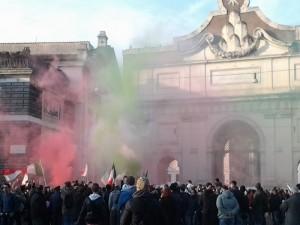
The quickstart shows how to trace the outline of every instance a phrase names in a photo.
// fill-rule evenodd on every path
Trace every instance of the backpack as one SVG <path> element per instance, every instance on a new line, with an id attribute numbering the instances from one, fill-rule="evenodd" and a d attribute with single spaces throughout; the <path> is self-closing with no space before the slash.
<path id="1" fill-rule="evenodd" d="M 73 207 L 73 200 L 74 202 L 73 196 L 71 192 L 68 192 L 65 196 L 64 200 L 64 204 L 66 209 L 69 209 Z"/>

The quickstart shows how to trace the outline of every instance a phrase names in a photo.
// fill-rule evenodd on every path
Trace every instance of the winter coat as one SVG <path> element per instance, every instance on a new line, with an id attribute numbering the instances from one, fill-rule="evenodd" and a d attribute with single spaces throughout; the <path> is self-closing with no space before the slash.
<path id="1" fill-rule="evenodd" d="M 216 205 L 218 209 L 218 217 L 221 219 L 233 218 L 238 214 L 239 210 L 239 205 L 234 195 L 231 191 L 225 191 L 220 195 L 218 196 L 217 200 Z"/>
<path id="2" fill-rule="evenodd" d="M 171 197 L 173 204 L 175 207 L 173 214 L 172 220 L 174 225 L 178 225 L 182 224 L 183 218 L 183 210 L 182 206 L 183 204 L 183 200 L 181 195 L 180 192 L 174 191 L 171 193 Z"/>
<path id="3" fill-rule="evenodd" d="M 106 205 L 104 200 L 100 195 L 96 193 L 92 193 L 86 198 L 84 202 L 78 219 L 77 222 L 81 221 L 84 218 L 87 224 L 107 225 L 108 223 L 108 215 Z"/>
<path id="4" fill-rule="evenodd" d="M 268 208 L 268 200 L 266 195 L 264 191 L 262 190 L 257 190 L 255 194 L 254 193 L 253 206 L 253 212 L 255 217 L 264 216 L 264 215 Z"/>
<path id="5" fill-rule="evenodd" d="M 121 191 L 118 202 L 118 206 L 119 210 L 123 210 L 127 202 L 131 199 L 132 199 L 132 197 L 136 190 L 135 186 L 124 185 Z"/>
<path id="6" fill-rule="evenodd" d="M 126 204 L 124 211 L 121 217 L 121 221 L 120 224 L 123 225 L 164 225 L 164 218 L 163 218 L 161 209 L 158 201 L 147 191 L 139 191 L 135 193 L 132 199 Z"/>
<path id="7" fill-rule="evenodd" d="M 211 190 L 205 190 L 203 194 L 202 193 L 200 203 L 202 210 L 202 225 L 218 225 L 219 223 L 217 215 L 218 214 L 218 210 L 216 206 L 217 195 Z"/>
<path id="8" fill-rule="evenodd" d="M 300 223 L 300 215 L 299 211 L 300 207 L 300 193 L 296 193 L 287 200 L 282 203 L 281 208 L 286 214 L 285 223 L 283 224 L 288 225 L 299 225 Z"/>
<path id="9" fill-rule="evenodd" d="M 2 193 L 1 196 L 0 209 L 1 213 L 5 213 L 14 214 L 17 210 L 18 206 L 18 202 L 16 196 L 12 193 L 7 193 L 9 194 Z"/>
<path id="10" fill-rule="evenodd" d="M 38 224 L 47 224 L 47 215 L 48 217 L 46 202 L 44 195 L 40 192 L 38 191 L 34 191 L 31 196 L 30 199 L 30 214 L 32 222 Z"/>
<path id="11" fill-rule="evenodd" d="M 280 209 L 280 208 L 282 201 L 279 195 L 277 193 L 276 195 L 272 194 L 271 195 L 269 201 L 269 208 L 270 212 L 279 211 Z"/>
<path id="12" fill-rule="evenodd" d="M 64 187 L 61 191 L 61 197 L 63 202 L 62 207 L 62 214 L 65 215 L 70 216 L 74 216 L 74 205 L 75 207 L 74 200 L 74 192 L 73 188 L 69 187 Z M 65 196 L 69 196 L 71 197 L 73 202 L 71 207 L 66 205 L 66 199 L 67 197 Z"/>
<path id="13" fill-rule="evenodd" d="M 109 196 L 108 206 L 109 210 L 110 211 L 118 208 L 118 202 L 120 195 L 120 190 L 115 190 L 111 192 Z"/>
<path id="14" fill-rule="evenodd" d="M 79 215 L 83 204 L 85 200 L 86 196 L 84 195 L 84 191 L 82 187 L 79 187 L 79 188 L 75 190 L 74 195 L 74 209 L 73 207 L 74 218 L 78 218 Z"/>
<path id="15" fill-rule="evenodd" d="M 170 194 L 169 196 L 165 196 L 161 198 L 160 202 L 162 213 L 163 214 L 166 225 L 172 225 L 177 224 L 176 221 L 176 207 L 175 203 L 171 197 Z"/>
<path id="16" fill-rule="evenodd" d="M 116 189 L 110 193 L 109 198 L 108 205 L 110 213 L 110 225 L 119 225 L 120 221 L 120 212 L 118 208 L 118 202 L 120 194 L 120 190 L 118 190 Z"/>

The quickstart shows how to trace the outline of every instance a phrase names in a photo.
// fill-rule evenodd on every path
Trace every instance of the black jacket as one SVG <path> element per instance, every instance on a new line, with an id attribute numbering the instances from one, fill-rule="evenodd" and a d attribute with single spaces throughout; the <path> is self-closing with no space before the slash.
<path id="1" fill-rule="evenodd" d="M 205 225 L 217 225 L 219 224 L 217 214 L 218 214 L 218 210 L 216 206 L 217 195 L 211 190 L 205 190 L 203 194 L 201 195 L 200 204 L 200 205 L 202 209 L 202 224 Z"/>
<path id="2" fill-rule="evenodd" d="M 77 222 L 78 223 L 84 219 L 88 224 L 92 224 L 107 225 L 109 220 L 108 211 L 106 207 L 106 205 L 103 199 L 99 194 L 93 193 L 86 198 L 84 202 L 78 219 Z"/>
<path id="3" fill-rule="evenodd" d="M 285 223 L 285 225 L 299 225 L 300 223 L 300 201 L 300 193 L 296 193 L 287 200 L 282 203 L 281 208 L 286 214 Z"/>
<path id="4" fill-rule="evenodd" d="M 133 198 L 126 204 L 125 209 L 122 215 L 121 220 L 121 225 L 164 225 L 164 220 L 161 209 L 159 203 L 149 192 L 145 191 L 136 191 L 138 192 L 134 193 Z"/>
<path id="5" fill-rule="evenodd" d="M 37 191 L 34 191 L 31 196 L 30 199 L 30 214 L 32 221 L 44 221 L 46 225 L 46 223 L 48 214 L 47 211 L 46 201 L 44 196 L 41 192 Z"/>

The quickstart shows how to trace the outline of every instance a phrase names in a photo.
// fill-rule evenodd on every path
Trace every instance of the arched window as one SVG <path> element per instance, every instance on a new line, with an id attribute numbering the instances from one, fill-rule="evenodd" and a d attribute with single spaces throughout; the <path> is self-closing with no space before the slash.
<path id="1" fill-rule="evenodd" d="M 228 140 L 225 145 L 224 148 L 224 153 L 225 151 L 224 158 L 223 166 L 224 168 L 223 167 L 224 174 L 224 183 L 227 185 L 229 185 L 230 181 L 230 140 Z"/>

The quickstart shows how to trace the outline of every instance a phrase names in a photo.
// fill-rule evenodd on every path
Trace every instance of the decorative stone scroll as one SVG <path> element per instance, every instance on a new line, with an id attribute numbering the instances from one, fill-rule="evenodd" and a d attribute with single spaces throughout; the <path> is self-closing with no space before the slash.
<path id="1" fill-rule="evenodd" d="M 28 47 L 26 47 L 22 50 L 24 51 L 12 52 L 0 52 L 0 68 L 28 68 L 30 65 L 30 48 Z"/>
<path id="2" fill-rule="evenodd" d="M 224 12 L 232 10 L 237 10 L 241 12 L 244 12 L 248 10 L 250 2 L 250 0 L 218 0 L 219 4 L 219 9 Z"/>

